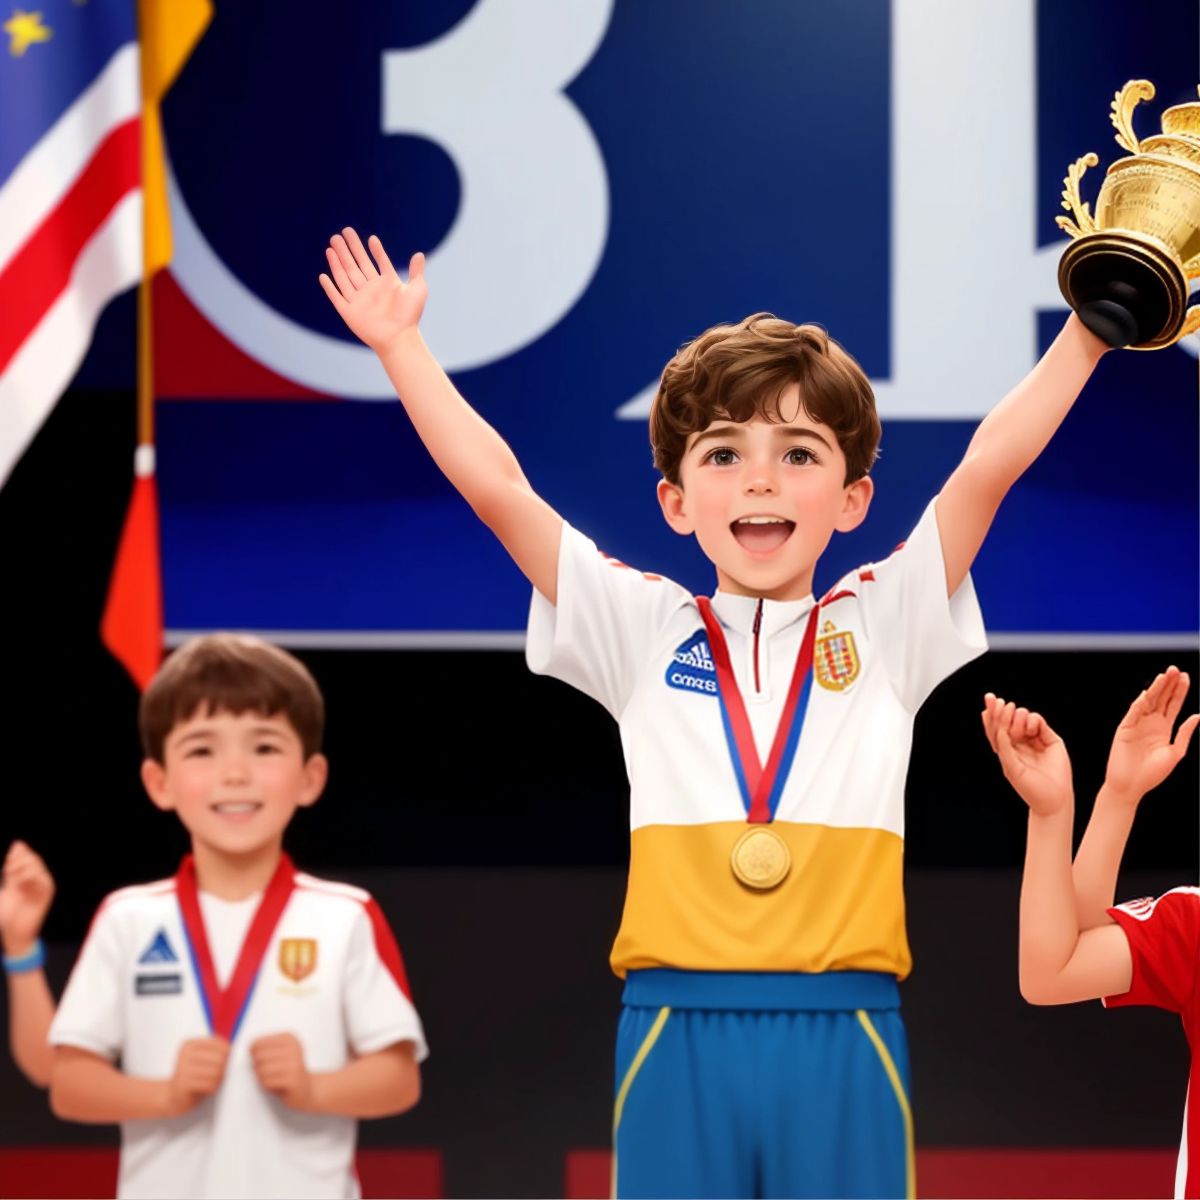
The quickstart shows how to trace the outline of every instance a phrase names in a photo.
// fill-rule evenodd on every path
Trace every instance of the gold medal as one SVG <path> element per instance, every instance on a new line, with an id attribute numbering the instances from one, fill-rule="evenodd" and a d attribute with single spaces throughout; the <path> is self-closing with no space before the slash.
<path id="1" fill-rule="evenodd" d="M 763 824 L 756 824 L 741 835 L 732 847 L 731 866 L 734 875 L 743 885 L 758 891 L 770 890 L 782 882 L 790 870 L 790 852 L 786 843 L 778 834 Z"/>

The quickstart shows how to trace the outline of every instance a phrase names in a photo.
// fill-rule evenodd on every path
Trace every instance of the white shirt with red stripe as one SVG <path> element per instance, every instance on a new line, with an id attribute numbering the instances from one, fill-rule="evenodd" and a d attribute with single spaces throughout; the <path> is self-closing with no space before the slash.
<path id="1" fill-rule="evenodd" d="M 1103 999 L 1107 1007 L 1149 1005 L 1180 1014 L 1191 1052 L 1188 1089 L 1174 1192 L 1176 1197 L 1200 1198 L 1200 1058 L 1197 1053 L 1200 1024 L 1200 887 L 1176 887 L 1157 899 L 1144 899 L 1122 904 L 1107 910 L 1127 936 L 1132 960 L 1132 981 L 1128 993 Z"/>
<path id="2" fill-rule="evenodd" d="M 219 1092 L 180 1118 L 123 1122 L 118 1193 L 119 1197 L 325 1197 L 336 1200 L 360 1195 L 353 1165 L 357 1122 L 350 1118 L 295 1112 L 260 1087 L 253 1069 L 248 1046 L 259 1037 L 288 1032 L 299 1038 L 309 1072 L 335 1072 L 353 1058 L 411 1041 L 419 1062 L 428 1055 L 421 1022 L 412 1002 L 399 949 L 378 904 L 364 890 L 294 872 L 292 893 L 272 934 L 237 1031 Z M 52 1044 L 80 1047 L 116 1063 L 130 1077 L 169 1079 L 183 1041 L 209 1036 L 209 1023 L 173 879 L 119 890 L 107 897 L 96 914 L 49 1034 Z M 226 986 L 260 897 L 231 902 L 201 892 L 200 902 L 219 985 Z"/>

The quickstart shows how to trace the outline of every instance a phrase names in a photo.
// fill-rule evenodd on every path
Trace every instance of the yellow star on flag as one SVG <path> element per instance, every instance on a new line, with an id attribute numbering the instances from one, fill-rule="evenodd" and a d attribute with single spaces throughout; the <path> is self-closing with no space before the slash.
<path id="1" fill-rule="evenodd" d="M 52 35 L 52 29 L 42 24 L 42 12 L 25 12 L 21 10 L 15 10 L 13 16 L 1 27 L 10 37 L 10 54 L 17 57 L 22 56 L 30 45 L 48 41 Z"/>

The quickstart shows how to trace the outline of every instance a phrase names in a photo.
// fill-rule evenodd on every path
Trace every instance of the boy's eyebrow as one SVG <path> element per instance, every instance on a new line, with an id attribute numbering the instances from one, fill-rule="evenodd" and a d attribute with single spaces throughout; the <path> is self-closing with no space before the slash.
<path id="1" fill-rule="evenodd" d="M 198 739 L 208 738 L 212 736 L 213 730 L 194 730 L 178 739 L 177 745 L 182 745 L 190 741 Z"/>
<path id="2" fill-rule="evenodd" d="M 740 437 L 742 432 L 741 426 L 737 424 L 726 424 L 724 425 L 712 425 L 697 435 L 694 445 L 698 445 L 705 440 L 727 440 Z"/>
<path id="3" fill-rule="evenodd" d="M 812 428 L 792 425 L 782 425 L 777 427 L 776 432 L 786 438 L 801 437 L 809 437 L 817 441 L 827 448 L 831 449 L 829 441 Z"/>

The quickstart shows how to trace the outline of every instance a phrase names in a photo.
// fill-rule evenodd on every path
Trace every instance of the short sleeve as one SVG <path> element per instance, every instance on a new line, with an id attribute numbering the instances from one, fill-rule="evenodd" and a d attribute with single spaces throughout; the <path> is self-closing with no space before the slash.
<path id="1" fill-rule="evenodd" d="M 1200 960 L 1200 888 L 1178 888 L 1158 898 L 1133 901 L 1109 909 L 1108 913 L 1125 933 L 1130 949 L 1132 964 L 1131 986 L 1124 995 L 1107 997 L 1103 1002 L 1109 1007 L 1142 1005 L 1157 1007 L 1179 1013 L 1187 1007 L 1195 991 Z"/>
<path id="2" fill-rule="evenodd" d="M 103 904 L 94 918 L 57 1009 L 49 1034 L 50 1044 L 79 1047 L 115 1063 L 121 1056 L 125 1039 L 121 983 L 125 976 L 119 925 L 112 907 Z"/>
<path id="3" fill-rule="evenodd" d="M 967 576 L 952 596 L 947 597 L 941 540 L 936 517 L 936 501 L 931 501 L 908 540 L 884 561 L 861 568 L 855 586 L 872 651 L 881 658 L 895 692 L 908 711 L 915 713 L 934 688 L 944 679 L 987 649 L 986 633 L 971 577 Z"/>
<path id="4" fill-rule="evenodd" d="M 367 899 L 352 925 L 343 982 L 343 1004 L 349 1044 L 357 1055 L 375 1053 L 399 1042 L 409 1041 L 414 1044 L 416 1062 L 429 1056 L 422 1025 L 413 1003 L 400 950 L 383 913 L 374 899 Z"/>
<path id="5" fill-rule="evenodd" d="M 560 546 L 557 581 L 557 604 L 552 604 L 535 589 L 531 605 L 526 652 L 527 662 L 532 672 L 554 676 L 599 701 L 614 717 L 619 718 L 652 651 L 659 631 L 674 612 L 692 600 L 686 590 L 661 576 L 642 573 L 602 554 L 592 541 L 564 522 Z"/>

